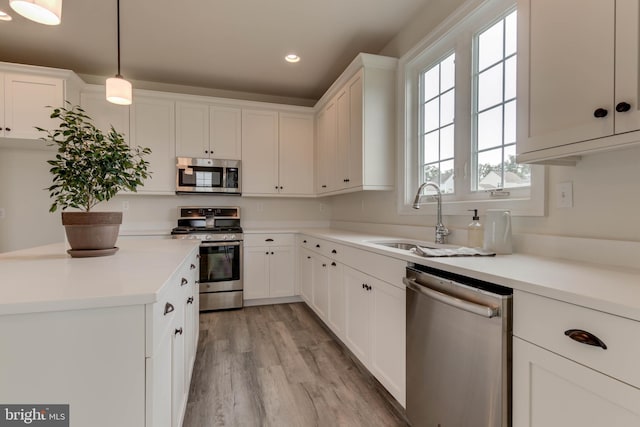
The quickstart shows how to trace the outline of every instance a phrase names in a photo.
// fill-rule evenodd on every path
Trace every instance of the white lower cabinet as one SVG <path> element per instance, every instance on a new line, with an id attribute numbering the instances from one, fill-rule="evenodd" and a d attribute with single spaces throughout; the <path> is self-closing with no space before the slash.
<path id="1" fill-rule="evenodd" d="M 513 386 L 513 427 L 594 427 L 605 426 L 630 427 L 640 425 L 640 375 L 637 368 L 637 362 L 640 357 L 640 346 L 636 341 L 628 338 L 640 335 L 640 323 L 628 319 L 560 301 L 520 291 L 514 291 Z"/>
<path id="2" fill-rule="evenodd" d="M 380 256 L 366 251 L 349 248 L 330 242 L 304 236 L 300 240 L 299 272 L 300 292 L 305 301 L 354 354 L 401 404 L 405 406 L 405 304 L 405 287 L 396 286 L 360 271 L 379 271 L 376 265 L 380 265 Z M 358 269 L 352 267 L 348 263 L 353 263 Z M 395 271 L 395 263 L 391 269 Z"/>
<path id="3" fill-rule="evenodd" d="M 251 299 L 281 297 L 288 297 L 295 295 L 295 253 L 293 245 L 293 235 L 287 234 L 270 235 L 266 234 L 245 235 L 244 248 L 244 300 Z"/>

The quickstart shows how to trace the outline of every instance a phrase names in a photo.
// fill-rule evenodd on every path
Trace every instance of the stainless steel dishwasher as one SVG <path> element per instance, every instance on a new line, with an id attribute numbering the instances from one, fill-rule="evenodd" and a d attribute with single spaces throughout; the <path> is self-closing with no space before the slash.
<path id="1" fill-rule="evenodd" d="M 409 264 L 404 281 L 407 287 L 406 330 L 406 414 L 411 424 L 416 427 L 505 427 L 511 425 L 511 381 L 512 289 L 418 265 Z"/>

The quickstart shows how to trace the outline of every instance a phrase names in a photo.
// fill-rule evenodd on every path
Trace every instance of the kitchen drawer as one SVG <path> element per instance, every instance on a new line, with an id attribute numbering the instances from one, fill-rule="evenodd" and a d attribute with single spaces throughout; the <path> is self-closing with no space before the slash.
<path id="1" fill-rule="evenodd" d="M 514 291 L 513 304 L 513 334 L 518 337 L 634 386 L 640 388 L 640 371 L 636 368 L 640 356 L 640 322 L 635 321 L 576 305 L 520 291 Z M 577 342 L 565 335 L 565 331 L 574 329 L 587 331 L 601 340 L 607 346 L 606 350 L 600 347 Z"/>
<path id="2" fill-rule="evenodd" d="M 293 246 L 295 243 L 295 234 L 269 233 L 261 233 L 259 234 L 244 234 L 244 247 L 270 246 Z"/>

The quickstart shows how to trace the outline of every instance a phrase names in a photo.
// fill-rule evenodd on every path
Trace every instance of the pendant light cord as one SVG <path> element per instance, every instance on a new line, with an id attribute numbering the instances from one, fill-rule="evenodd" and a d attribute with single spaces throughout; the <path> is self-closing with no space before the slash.
<path id="1" fill-rule="evenodd" d="M 117 75 L 116 77 L 122 78 L 120 71 L 120 0 L 117 0 L 117 60 L 118 66 Z"/>

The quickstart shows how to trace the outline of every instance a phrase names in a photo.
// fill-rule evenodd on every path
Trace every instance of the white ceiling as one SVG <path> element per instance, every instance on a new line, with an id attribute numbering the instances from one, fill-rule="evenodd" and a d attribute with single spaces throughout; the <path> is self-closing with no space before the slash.
<path id="1" fill-rule="evenodd" d="M 238 91 L 317 100 L 359 52 L 378 53 L 429 0 L 121 0 L 121 48 L 122 74 L 127 79 Z M 14 20 L 8 22 L 0 21 L 0 61 L 21 63 L 71 69 L 80 74 L 111 76 L 117 72 L 116 43 L 116 0 L 63 0 L 62 25 L 52 27 L 34 23 L 18 15 L 9 8 L 9 0 L 0 0 L 0 9 L 11 14 Z M 284 63 L 283 56 L 292 51 L 303 57 L 301 62 L 293 64 Z"/>

